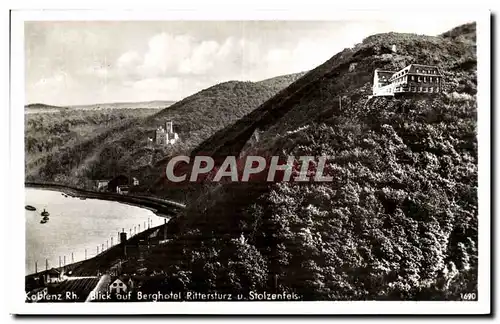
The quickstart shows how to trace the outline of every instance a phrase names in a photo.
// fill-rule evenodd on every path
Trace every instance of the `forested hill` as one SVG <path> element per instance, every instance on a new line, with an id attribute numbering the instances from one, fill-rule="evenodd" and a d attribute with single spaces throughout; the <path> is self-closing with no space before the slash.
<path id="1" fill-rule="evenodd" d="M 35 103 L 31 104 L 25 105 L 24 110 L 25 108 L 25 113 L 31 113 L 50 112 L 58 112 L 63 111 L 68 108 L 66 107 L 56 106 L 39 103 Z"/>
<path id="2" fill-rule="evenodd" d="M 466 24 L 458 26 L 449 31 L 446 32 L 441 35 L 442 37 L 449 38 L 456 41 L 462 41 L 469 42 L 472 44 L 470 45 L 475 45 L 476 39 L 476 25 L 473 23 L 469 24 Z"/>
<path id="3" fill-rule="evenodd" d="M 25 109 L 60 109 L 64 107 L 50 105 L 39 103 L 35 103 L 33 104 L 29 104 L 25 106 Z"/>
<path id="4" fill-rule="evenodd" d="M 468 24 L 455 28 L 439 37 L 421 35 L 389 33 L 370 36 L 353 48 L 346 49 L 311 71 L 243 118 L 221 130 L 199 145 L 192 153 L 202 152 L 216 156 L 234 155 L 240 151 L 255 130 L 264 131 L 275 124 L 282 117 L 287 115 L 286 120 L 292 124 L 288 126 L 299 125 L 315 117 L 321 109 L 327 112 L 337 105 L 340 96 L 349 103 L 360 100 L 371 94 L 371 85 L 374 68 L 398 70 L 412 63 L 437 65 L 444 71 L 446 79 L 446 90 L 475 94 L 475 78 L 463 78 L 460 71 L 475 70 L 475 24 Z M 287 112 L 299 103 L 304 109 L 295 109 L 295 113 L 289 114 Z M 392 45 L 396 45 L 397 53 L 391 52 Z M 314 96 L 314 101 L 305 102 Z M 304 93 L 309 93 L 309 97 L 304 97 Z M 471 41 L 464 45 L 463 40 Z M 355 70 L 349 72 L 351 65 Z"/>
<path id="5" fill-rule="evenodd" d="M 237 120 L 250 112 L 290 83 L 299 78 L 304 73 L 299 73 L 266 80 L 265 83 L 232 81 L 215 85 L 190 96 L 152 115 L 146 117 L 128 118 L 111 126 L 89 138 L 80 141 L 64 143 L 56 150 L 32 159 L 27 151 L 26 181 L 48 181 L 91 189 L 93 185 L 92 179 L 106 179 L 122 174 L 132 175 L 140 179 L 141 185 L 137 190 L 148 191 L 159 177 L 163 169 L 162 161 L 175 154 L 187 153 L 218 130 Z M 175 132 L 179 133 L 180 141 L 173 147 L 149 146 L 148 137 L 152 137 L 156 128 L 169 120 L 173 120 Z M 26 134 L 31 134 L 30 124 L 28 122 Z"/>
<path id="6" fill-rule="evenodd" d="M 172 222 L 171 229 L 178 232 L 164 253 L 168 258 L 150 260 L 166 273 L 178 289 L 240 293 L 255 291 L 295 292 L 306 299 L 362 300 L 369 299 L 420 299 L 459 300 L 462 292 L 477 292 L 477 186 L 476 93 L 477 87 L 475 43 L 459 40 L 458 30 L 466 30 L 469 36 L 476 25 L 471 24 L 454 30 L 453 37 L 389 33 L 371 36 L 353 48 L 345 50 L 301 78 L 249 114 L 202 144 L 197 151 L 210 152 L 215 156 L 255 154 L 290 156 L 330 156 L 325 171 L 334 177 L 334 182 L 315 184 L 284 183 L 265 185 L 252 183 L 219 185 L 192 202 L 185 215 Z M 412 63 L 438 65 L 444 73 L 445 93 L 396 98 L 369 98 L 374 68 L 396 70 Z M 255 129 L 261 130 L 260 140 L 252 145 L 247 141 Z M 395 44 L 398 52 L 390 51 Z"/>

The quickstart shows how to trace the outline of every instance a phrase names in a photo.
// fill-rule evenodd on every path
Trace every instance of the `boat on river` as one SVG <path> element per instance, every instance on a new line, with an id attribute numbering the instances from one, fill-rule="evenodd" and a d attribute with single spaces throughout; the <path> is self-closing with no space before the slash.
<path id="1" fill-rule="evenodd" d="M 49 219 L 49 217 L 48 216 L 44 216 L 43 219 L 43 220 L 48 221 Z"/>
<path id="2" fill-rule="evenodd" d="M 46 223 L 49 221 L 44 219 L 43 219 L 39 222 L 42 224 Z"/>
<path id="3" fill-rule="evenodd" d="M 42 216 L 49 216 L 50 215 L 49 212 L 48 212 L 44 209 L 41 213 Z"/>
<path id="4" fill-rule="evenodd" d="M 30 211 L 34 211 L 37 209 L 35 207 L 30 205 L 26 205 L 25 208 L 25 209 Z"/>

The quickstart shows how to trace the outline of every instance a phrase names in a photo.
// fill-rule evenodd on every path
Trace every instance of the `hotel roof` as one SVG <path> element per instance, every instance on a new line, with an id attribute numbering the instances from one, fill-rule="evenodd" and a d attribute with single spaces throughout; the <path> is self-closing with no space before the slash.
<path id="1" fill-rule="evenodd" d="M 409 73 L 416 73 L 427 74 L 443 76 L 440 70 L 437 66 L 424 65 L 418 64 L 413 64 L 409 65 Z"/>
<path id="2" fill-rule="evenodd" d="M 377 76 L 384 77 L 390 77 L 397 72 L 392 71 L 376 69 L 375 72 L 375 73 L 379 75 Z"/>

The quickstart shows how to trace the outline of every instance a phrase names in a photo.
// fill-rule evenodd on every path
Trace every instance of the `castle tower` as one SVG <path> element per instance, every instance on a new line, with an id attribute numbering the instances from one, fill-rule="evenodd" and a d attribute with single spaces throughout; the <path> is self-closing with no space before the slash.
<path id="1" fill-rule="evenodd" d="M 171 121 L 167 121 L 166 124 L 165 131 L 168 133 L 173 133 L 173 122 Z"/>
<path id="2" fill-rule="evenodd" d="M 156 141 L 155 139 L 156 144 L 161 145 L 162 145 L 166 144 L 165 139 L 165 131 L 161 125 L 159 128 L 158 127 L 155 134 L 156 138 Z"/>
<path id="3" fill-rule="evenodd" d="M 160 126 L 156 129 L 154 137 L 151 141 L 155 143 L 157 145 L 170 145 L 174 144 L 177 140 L 178 138 L 178 134 L 173 132 L 173 122 L 174 121 L 170 120 L 165 123 L 165 128 L 162 127 L 164 126 Z"/>

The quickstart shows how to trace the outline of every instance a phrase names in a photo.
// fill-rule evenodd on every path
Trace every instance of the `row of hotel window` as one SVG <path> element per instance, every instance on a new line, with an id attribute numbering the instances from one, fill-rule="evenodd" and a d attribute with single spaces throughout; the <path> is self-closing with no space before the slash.
<path id="1" fill-rule="evenodd" d="M 411 75 L 410 78 L 411 81 L 424 82 L 424 83 L 429 82 L 438 82 L 440 78 L 436 77 L 430 77 L 422 76 L 424 77 Z M 406 77 L 400 79 L 397 81 L 395 82 L 398 83 L 407 82 L 408 80 L 408 76 L 404 76 Z"/>
<path id="2" fill-rule="evenodd" d="M 407 88 L 409 89 L 409 92 L 428 92 L 432 93 L 435 92 L 439 92 L 439 87 L 411 87 Z M 403 88 L 401 87 L 398 87 L 394 88 L 390 88 L 388 89 L 390 93 L 404 91 L 408 91 L 408 90 L 403 90 Z"/>
<path id="3" fill-rule="evenodd" d="M 416 69 L 416 73 L 422 73 L 433 74 L 437 74 L 437 71 L 435 70 L 424 70 Z"/>
<path id="4" fill-rule="evenodd" d="M 433 74 L 437 74 L 437 70 L 426 70 L 416 69 L 416 73 Z M 403 75 L 408 73 L 409 71 L 409 69 L 407 69 L 400 72 L 398 72 L 395 76 L 395 77 L 399 77 Z"/>

